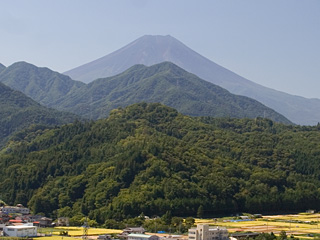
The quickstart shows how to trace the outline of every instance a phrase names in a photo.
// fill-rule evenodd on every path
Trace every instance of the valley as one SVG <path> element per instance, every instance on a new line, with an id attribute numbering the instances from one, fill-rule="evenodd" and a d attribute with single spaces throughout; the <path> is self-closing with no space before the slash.
<path id="1" fill-rule="evenodd" d="M 24 1 L 2 0 L 0 10 L 1 26 L 0 53 L 0 240 L 279 240 L 320 240 L 320 92 L 320 30 L 320 1 L 214 0 L 200 2 L 189 0 L 126 0 L 90 1 L 86 0 Z"/>

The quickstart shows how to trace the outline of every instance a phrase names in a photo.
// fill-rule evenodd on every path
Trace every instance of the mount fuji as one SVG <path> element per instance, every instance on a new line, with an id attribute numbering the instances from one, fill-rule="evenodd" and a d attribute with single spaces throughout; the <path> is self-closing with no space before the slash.
<path id="1" fill-rule="evenodd" d="M 88 83 L 98 78 L 102 78 L 116 75 L 137 64 L 142 64 L 149 66 L 166 61 L 169 61 L 194 74 L 208 81 L 224 88 L 232 93 L 249 97 L 254 99 L 273 109 L 282 114 L 296 124 L 307 125 L 316 125 L 320 120 L 320 99 L 308 99 L 303 97 L 292 95 L 262 86 L 242 77 L 231 71 L 217 64 L 194 51 L 172 36 L 156 36 L 146 35 L 132 42 L 120 49 L 103 57 L 63 73 L 74 79 Z"/>

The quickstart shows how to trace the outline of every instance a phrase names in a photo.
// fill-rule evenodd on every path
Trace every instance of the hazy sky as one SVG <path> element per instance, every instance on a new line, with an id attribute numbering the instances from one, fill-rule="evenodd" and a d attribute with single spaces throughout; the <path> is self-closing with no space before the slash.
<path id="1" fill-rule="evenodd" d="M 202 55 L 250 80 L 268 87 L 297 95 L 320 98 L 320 0 L 44 0 L 0 0 L 0 63 L 7 66 L 18 61 L 26 61 L 35 65 L 48 67 L 56 71 L 63 72 L 108 54 L 145 34 L 160 35 L 171 35 Z"/>

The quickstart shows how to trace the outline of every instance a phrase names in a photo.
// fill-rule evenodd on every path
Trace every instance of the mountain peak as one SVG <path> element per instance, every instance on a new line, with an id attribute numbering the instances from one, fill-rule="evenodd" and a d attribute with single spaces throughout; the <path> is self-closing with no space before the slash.
<path id="1" fill-rule="evenodd" d="M 120 73 L 137 64 L 141 64 L 149 66 L 165 61 L 169 61 L 209 82 L 213 83 L 228 90 L 232 93 L 249 97 L 257 100 L 269 107 L 281 113 L 292 121 L 298 124 L 314 125 L 318 123 L 320 119 L 320 99 L 307 99 L 300 97 L 291 95 L 264 87 L 246 79 L 204 57 L 191 49 L 178 40 L 169 35 L 164 36 L 158 35 L 145 35 L 130 43 L 124 47 L 106 56 L 66 72 L 71 78 L 85 82 L 90 82 L 98 78 L 113 76 Z"/>
<path id="2" fill-rule="evenodd" d="M 91 62 L 71 70 L 64 73 L 73 79 L 82 81 L 88 83 L 96 79 L 112 76 L 116 75 L 126 70 L 132 66 L 138 64 L 149 66 L 167 61 L 178 63 L 177 56 L 183 56 L 185 51 L 189 52 L 193 50 L 188 48 L 182 43 L 170 35 L 144 35 L 120 49 L 110 54 Z"/>
<path id="3" fill-rule="evenodd" d="M 137 41 L 145 40 L 150 41 L 175 41 L 180 42 L 177 39 L 170 35 L 145 35 L 141 37 L 136 40 Z"/>
<path id="4" fill-rule="evenodd" d="M 13 89 L 23 92 L 34 100 L 44 105 L 49 106 L 52 104 L 52 100 L 54 96 L 63 96 L 65 95 L 74 88 L 80 87 L 85 84 L 80 82 L 76 82 L 69 77 L 53 71 L 48 68 L 44 67 L 38 67 L 29 63 L 21 61 L 22 62 L 17 62 L 11 65 L 0 72 L 0 81 Z"/>
<path id="5" fill-rule="evenodd" d="M 36 66 L 30 63 L 23 61 L 19 61 L 14 63 L 7 67 L 10 68 L 22 68 L 20 67 L 26 68 L 24 67 L 33 68 L 37 68 Z"/>

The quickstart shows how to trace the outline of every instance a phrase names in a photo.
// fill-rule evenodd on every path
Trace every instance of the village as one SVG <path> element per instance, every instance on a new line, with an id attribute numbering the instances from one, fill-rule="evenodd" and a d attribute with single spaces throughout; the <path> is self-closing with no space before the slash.
<path id="1" fill-rule="evenodd" d="M 309 239 L 317 238 L 320 234 L 319 223 L 320 214 L 313 210 L 309 210 L 304 213 L 287 215 L 282 215 L 264 216 L 260 214 L 234 216 L 230 217 L 210 219 L 196 219 L 194 226 L 189 229 L 187 233 L 167 233 L 160 230 L 154 233 L 148 232 L 141 226 L 129 226 L 122 230 L 113 229 L 91 228 L 85 220 L 83 226 L 75 227 L 69 226 L 69 219 L 65 217 L 58 218 L 54 221 L 50 218 L 39 215 L 32 215 L 29 209 L 19 204 L 16 206 L 5 206 L 1 207 L 0 216 L 0 229 L 1 239 L 20 238 L 35 238 L 40 240 L 71 239 L 96 239 L 105 240 L 112 239 L 137 240 L 205 240 L 252 239 L 264 233 L 271 233 L 276 235 L 285 234 L 290 238 Z"/>

